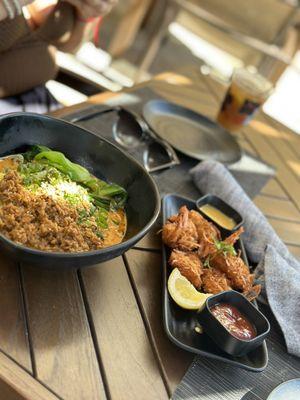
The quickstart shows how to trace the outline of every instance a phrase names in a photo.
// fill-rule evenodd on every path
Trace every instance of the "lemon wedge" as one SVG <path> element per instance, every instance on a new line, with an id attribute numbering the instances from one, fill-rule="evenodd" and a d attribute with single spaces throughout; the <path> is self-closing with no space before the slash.
<path id="1" fill-rule="evenodd" d="M 211 296 L 211 294 L 207 294 L 197 291 L 194 286 L 190 283 L 188 279 L 183 276 L 176 267 L 171 273 L 168 280 L 168 289 L 169 293 L 176 304 L 185 309 L 192 310 L 196 310 L 200 309 L 204 305 L 207 298 Z"/>

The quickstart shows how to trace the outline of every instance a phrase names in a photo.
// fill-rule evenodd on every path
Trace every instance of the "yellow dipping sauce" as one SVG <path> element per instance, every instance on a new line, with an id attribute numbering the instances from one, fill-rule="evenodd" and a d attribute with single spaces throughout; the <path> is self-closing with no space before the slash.
<path id="1" fill-rule="evenodd" d="M 206 204 L 202 206 L 201 205 L 200 209 L 202 212 L 225 229 L 231 230 L 236 226 L 236 222 L 231 218 L 226 215 L 222 212 L 213 206 L 209 204 Z"/>

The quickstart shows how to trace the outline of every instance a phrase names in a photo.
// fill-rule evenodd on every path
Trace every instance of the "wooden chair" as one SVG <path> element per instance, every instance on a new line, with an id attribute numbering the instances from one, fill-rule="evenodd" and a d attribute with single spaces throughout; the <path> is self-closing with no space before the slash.
<path id="1" fill-rule="evenodd" d="M 205 40 L 215 40 L 215 45 L 231 53 L 237 46 L 237 52 L 240 57 L 242 47 L 245 57 L 245 63 L 256 64 L 260 72 L 267 76 L 273 81 L 277 80 L 280 75 L 290 62 L 298 47 L 298 30 L 293 28 L 299 17 L 298 10 L 296 6 L 287 1 L 271 0 L 253 0 L 249 2 L 242 2 L 235 0 L 228 2 L 221 0 L 156 0 L 152 18 L 149 19 L 152 24 L 145 49 L 139 60 L 139 75 L 150 68 L 161 46 L 162 41 L 166 35 L 168 27 L 182 11 L 189 14 L 189 25 L 194 21 L 192 25 L 187 27 L 200 36 L 204 34 L 209 37 Z M 210 30 L 210 35 L 206 32 Z"/>

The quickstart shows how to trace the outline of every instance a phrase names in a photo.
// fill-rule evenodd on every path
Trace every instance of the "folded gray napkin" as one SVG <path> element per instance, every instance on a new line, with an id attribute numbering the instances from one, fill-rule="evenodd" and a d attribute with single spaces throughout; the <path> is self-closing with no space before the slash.
<path id="1" fill-rule="evenodd" d="M 256 271 L 257 278 L 262 284 L 263 289 L 262 293 L 266 296 L 270 306 L 283 332 L 289 353 L 300 357 L 300 310 L 299 306 L 300 296 L 300 261 L 293 257 L 259 209 L 253 203 L 225 166 L 215 161 L 204 161 L 190 171 L 195 184 L 203 194 L 211 193 L 218 196 L 238 211 L 244 217 L 244 227 L 243 240 L 250 260 L 258 264 Z"/>

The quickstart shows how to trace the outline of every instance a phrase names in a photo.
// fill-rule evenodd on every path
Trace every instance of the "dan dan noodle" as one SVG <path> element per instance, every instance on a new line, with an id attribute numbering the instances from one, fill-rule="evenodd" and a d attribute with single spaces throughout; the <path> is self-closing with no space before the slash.
<path id="1" fill-rule="evenodd" d="M 127 196 L 126 191 L 118 185 L 105 182 L 91 175 L 85 168 L 68 160 L 63 153 L 57 152 L 43 146 L 33 146 L 29 151 L 21 155 L 8 156 L 0 160 L 0 232 L 8 238 L 16 243 L 40 250 L 60 252 L 78 252 L 95 250 L 116 244 L 121 242 L 126 232 L 126 216 L 124 208 Z"/>

